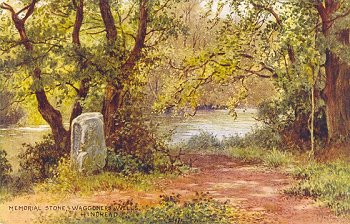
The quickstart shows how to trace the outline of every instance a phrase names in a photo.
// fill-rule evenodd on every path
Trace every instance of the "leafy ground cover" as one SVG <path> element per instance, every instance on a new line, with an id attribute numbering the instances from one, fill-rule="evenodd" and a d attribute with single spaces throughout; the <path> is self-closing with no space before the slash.
<path id="1" fill-rule="evenodd" d="M 307 196 L 315 198 L 327 205 L 338 215 L 350 215 L 350 164 L 343 161 L 333 161 L 335 162 L 321 163 L 311 163 L 305 166 L 299 167 L 293 172 L 299 182 L 293 187 L 286 192 L 296 195 Z"/>
<path id="2" fill-rule="evenodd" d="M 38 219 L 36 223 L 70 224 L 91 223 L 111 224 L 120 223 L 146 223 L 144 224 L 151 223 L 163 224 L 170 223 L 181 223 L 185 224 L 200 223 L 252 223 L 252 220 L 256 219 L 257 215 L 243 212 L 228 205 L 228 203 L 216 201 L 208 197 L 204 194 L 197 194 L 195 198 L 185 203 L 180 203 L 180 195 L 162 196 L 161 202 L 156 206 L 143 208 L 131 201 L 113 203 L 108 212 L 112 217 L 105 216 L 101 217 L 76 217 L 73 215 L 67 215 L 51 217 L 42 217 Z"/>
<path id="3" fill-rule="evenodd" d="M 146 174 L 138 172 L 131 175 L 125 175 L 121 173 L 109 172 L 105 172 L 95 175 L 86 175 L 73 171 L 70 167 L 68 161 L 62 160 L 59 164 L 56 173 L 54 177 L 45 181 L 44 183 L 37 184 L 35 187 L 35 191 L 40 192 L 47 192 L 55 194 L 76 194 L 87 195 L 92 194 L 97 191 L 111 191 L 117 189 L 121 190 L 132 189 L 143 191 L 149 190 L 154 187 L 154 183 L 160 179 L 174 177 L 178 174 L 168 173 L 156 173 Z"/>

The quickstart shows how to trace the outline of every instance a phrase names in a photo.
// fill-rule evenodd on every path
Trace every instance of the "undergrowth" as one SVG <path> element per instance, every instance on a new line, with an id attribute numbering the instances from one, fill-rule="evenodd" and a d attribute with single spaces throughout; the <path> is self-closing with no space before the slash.
<path id="1" fill-rule="evenodd" d="M 12 167 L 7 158 L 7 154 L 6 151 L 0 149 L 0 202 L 9 198 L 10 194 L 8 187 L 12 181 L 11 175 L 12 169 Z"/>
<path id="2" fill-rule="evenodd" d="M 7 154 L 6 151 L 0 149 L 0 189 L 7 185 L 8 183 L 11 179 L 10 173 L 12 172 L 12 167 L 7 158 Z"/>
<path id="3" fill-rule="evenodd" d="M 227 154 L 232 157 L 246 162 L 261 163 L 269 167 L 274 167 L 287 166 L 294 162 L 293 154 L 285 151 L 277 150 L 277 146 L 279 145 L 279 139 L 273 133 L 266 130 L 257 129 L 244 137 L 236 136 L 227 137 L 220 141 L 216 136 L 210 133 L 202 131 L 199 135 L 192 136 L 184 147 L 186 149 L 192 151 L 209 152 L 219 154 Z M 270 137 L 272 139 L 265 140 Z"/>
<path id="4" fill-rule="evenodd" d="M 223 148 L 223 144 L 222 143 L 216 136 L 211 133 L 203 131 L 202 131 L 197 135 L 195 135 L 190 138 L 184 147 L 185 148 L 189 150 L 198 150 L 202 151 L 209 150 L 219 150 Z"/>
<path id="5" fill-rule="evenodd" d="M 310 163 L 304 167 L 300 167 L 295 170 L 294 175 L 299 181 L 297 185 L 286 191 L 290 194 L 305 196 L 316 198 L 320 201 L 328 205 L 336 214 L 341 215 L 350 215 L 350 164 L 346 162 L 342 161 L 333 161 L 335 162 L 324 163 L 326 164 L 316 163 Z"/>
<path id="6" fill-rule="evenodd" d="M 275 168 L 280 167 L 284 167 L 290 165 L 295 161 L 293 156 L 290 152 L 280 151 L 276 149 L 268 150 L 257 148 L 231 148 L 227 150 L 228 155 L 232 157 L 240 160 L 246 162 L 261 163 L 269 167 L 273 167 Z"/>
<path id="7" fill-rule="evenodd" d="M 38 184 L 34 187 L 36 192 L 47 192 L 55 194 L 91 194 L 98 191 L 110 191 L 114 189 L 121 189 L 148 190 L 153 188 L 156 181 L 162 178 L 175 176 L 175 174 L 154 173 L 150 174 L 137 173 L 126 176 L 121 173 L 109 172 L 105 172 L 95 175 L 85 175 L 71 169 L 70 166 L 69 161 L 62 159 L 59 164 L 53 178 L 48 179 L 43 183 Z"/>
<path id="8" fill-rule="evenodd" d="M 227 202 L 219 202 L 210 198 L 205 194 L 197 194 L 193 200 L 183 203 L 180 202 L 180 195 L 165 196 L 161 196 L 162 199 L 159 205 L 152 207 L 145 207 L 143 208 L 131 201 L 121 202 L 117 202 L 110 206 L 109 210 L 103 212 L 103 216 L 96 217 L 92 217 L 95 213 L 87 215 L 85 212 L 83 217 L 79 214 L 74 214 L 51 217 L 40 217 L 36 223 L 68 224 L 92 223 L 101 224 L 117 223 L 124 224 L 128 223 L 149 224 L 163 224 L 176 223 L 180 224 L 205 223 L 218 223 L 222 224 L 229 223 L 253 223 L 253 221 L 261 220 L 259 213 L 248 213 L 229 206 Z"/>
<path id="9" fill-rule="evenodd" d="M 259 148 L 268 149 L 277 148 L 281 148 L 280 137 L 275 133 L 268 128 L 256 128 L 244 136 L 240 136 L 236 135 L 227 137 L 225 137 L 221 140 L 211 133 L 203 131 L 200 132 L 200 134 L 192 136 L 184 146 L 184 148 L 188 150 L 213 151 L 220 151 L 231 148 Z"/>

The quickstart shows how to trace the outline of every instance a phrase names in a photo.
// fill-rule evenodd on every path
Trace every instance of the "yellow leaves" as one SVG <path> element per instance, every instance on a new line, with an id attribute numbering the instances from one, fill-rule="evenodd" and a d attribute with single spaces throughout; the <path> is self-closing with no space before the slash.
<path id="1" fill-rule="evenodd" d="M 304 70 L 304 72 L 307 76 L 309 83 L 313 83 L 314 75 L 314 71 L 312 67 L 308 65 L 305 65 Z"/>

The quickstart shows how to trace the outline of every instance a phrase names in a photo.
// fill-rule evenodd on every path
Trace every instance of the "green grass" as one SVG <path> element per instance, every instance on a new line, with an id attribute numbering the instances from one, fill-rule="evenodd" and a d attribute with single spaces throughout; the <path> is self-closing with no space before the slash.
<path id="1" fill-rule="evenodd" d="M 227 150 L 228 155 L 234 158 L 241 160 L 245 162 L 261 163 L 267 166 L 268 167 L 274 167 L 274 168 L 287 166 L 291 164 L 295 161 L 294 156 L 290 153 L 282 151 L 280 151 L 274 148 L 273 150 L 269 150 L 258 148 L 231 148 Z"/>
<path id="2" fill-rule="evenodd" d="M 346 162 L 342 161 L 336 161 L 332 162 L 323 164 L 319 163 L 311 163 L 303 167 L 297 168 L 294 173 L 295 177 L 299 180 L 298 184 L 290 189 L 287 190 L 287 193 L 295 195 L 310 196 L 316 198 L 320 201 L 326 204 L 338 215 L 343 214 L 350 215 L 350 164 Z"/>
<path id="3" fill-rule="evenodd" d="M 70 167 L 68 161 L 63 160 L 59 164 L 55 177 L 47 180 L 44 183 L 38 184 L 34 188 L 36 192 L 47 192 L 55 194 L 76 194 L 87 195 L 92 194 L 97 191 L 110 191 L 114 189 L 120 189 L 149 190 L 153 188 L 156 181 L 162 178 L 170 178 L 176 175 L 174 174 L 164 174 L 156 173 L 148 174 L 136 173 L 132 175 L 126 176 L 117 173 L 109 172 L 105 172 L 95 175 L 86 175 L 73 171 Z"/>
<path id="4" fill-rule="evenodd" d="M 262 158 L 265 153 L 266 153 L 264 150 L 256 148 L 229 148 L 231 149 L 227 149 L 227 151 L 228 155 L 234 158 L 241 160 L 245 162 L 262 162 Z"/>
<path id="5" fill-rule="evenodd" d="M 280 151 L 274 148 L 274 149 L 267 152 L 263 157 L 263 162 L 266 166 L 271 167 L 284 167 L 289 165 L 293 163 L 294 162 L 294 158 L 292 154 L 288 152 L 282 151 Z"/>

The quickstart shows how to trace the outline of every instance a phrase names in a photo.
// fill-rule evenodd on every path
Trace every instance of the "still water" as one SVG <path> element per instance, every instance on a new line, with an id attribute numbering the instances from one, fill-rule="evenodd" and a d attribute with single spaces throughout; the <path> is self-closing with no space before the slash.
<path id="1" fill-rule="evenodd" d="M 187 141 L 191 136 L 198 134 L 202 131 L 205 131 L 213 134 L 220 139 L 234 135 L 238 135 L 242 136 L 249 132 L 253 126 L 257 124 L 257 121 L 253 118 L 256 114 L 256 110 L 252 109 L 245 110 L 237 110 L 238 117 L 235 119 L 229 115 L 227 110 L 202 111 L 198 111 L 195 116 L 186 118 L 178 116 L 176 117 L 168 115 L 157 116 L 155 119 L 159 124 L 159 128 L 162 133 L 166 133 L 173 130 L 173 133 L 170 144 L 175 144 Z M 0 149 L 6 150 L 8 154 L 8 158 L 16 171 L 19 165 L 17 158 L 17 155 L 21 152 L 23 143 L 28 143 L 33 144 L 41 140 L 43 135 L 50 133 L 50 128 L 46 124 L 41 126 L 16 128 L 0 129 Z"/>
<path id="2" fill-rule="evenodd" d="M 217 138 L 221 140 L 225 137 L 233 136 L 237 135 L 242 136 L 249 132 L 258 122 L 253 118 L 256 116 L 256 110 L 252 109 L 245 110 L 237 110 L 237 118 L 235 119 L 230 115 L 229 115 L 227 110 L 209 110 L 198 111 L 195 116 L 186 118 L 182 117 L 163 116 L 159 117 L 160 126 L 160 130 L 163 132 L 174 130 L 170 143 L 174 144 L 184 142 L 186 142 L 191 136 L 196 135 L 203 131 L 214 134 Z"/>

